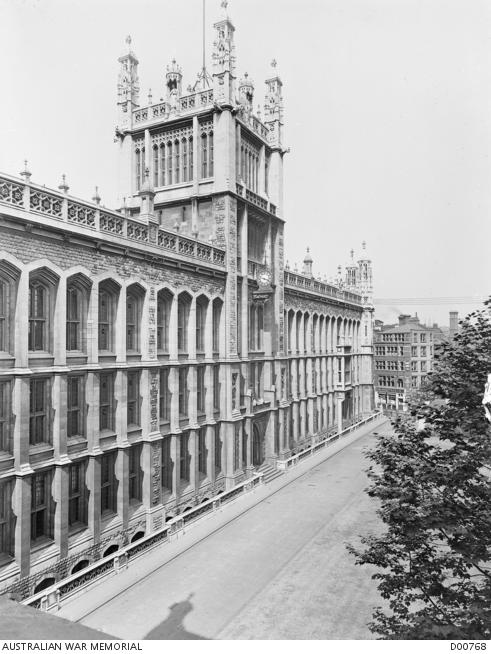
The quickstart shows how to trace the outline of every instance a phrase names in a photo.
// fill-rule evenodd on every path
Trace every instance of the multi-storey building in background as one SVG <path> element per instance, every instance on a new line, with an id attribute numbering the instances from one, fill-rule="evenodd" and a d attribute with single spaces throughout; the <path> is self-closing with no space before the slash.
<path id="1" fill-rule="evenodd" d="M 407 409 L 407 400 L 411 392 L 419 388 L 426 380 L 428 373 L 432 371 L 436 345 L 445 338 L 443 333 L 436 323 L 431 328 L 421 324 L 417 316 L 400 315 L 397 325 L 384 325 L 381 321 L 375 320 L 374 337 L 374 364 L 375 386 L 381 406 L 389 410 L 401 411 Z"/>
<path id="2" fill-rule="evenodd" d="M 274 65 L 267 81 L 263 119 L 253 113 L 254 85 L 246 75 L 237 86 L 233 24 L 227 14 L 216 23 L 212 77 L 204 69 L 195 84 L 183 93 L 181 69 L 174 60 L 167 69 L 164 101 L 140 105 L 137 60 L 128 38 L 128 52 L 119 58 L 117 142 L 120 154 L 120 210 L 102 208 L 97 191 L 91 203 L 72 198 L 64 178 L 57 192 L 33 182 L 27 167 L 20 178 L 0 175 L 0 589 L 24 597 L 85 566 L 131 540 L 161 528 L 167 520 L 285 458 L 373 410 L 371 264 L 367 255 L 349 266 L 344 284 L 327 284 L 313 277 L 311 258 L 307 256 L 302 274 L 284 268 L 283 162 L 284 158 L 282 84 Z"/>

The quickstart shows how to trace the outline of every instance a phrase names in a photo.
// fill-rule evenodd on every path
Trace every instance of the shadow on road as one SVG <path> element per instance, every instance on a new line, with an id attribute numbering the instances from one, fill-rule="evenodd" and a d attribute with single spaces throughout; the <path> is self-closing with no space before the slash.
<path id="1" fill-rule="evenodd" d="M 206 640 L 205 637 L 186 631 L 183 623 L 185 618 L 193 609 L 193 603 L 190 601 L 194 593 L 192 593 L 184 601 L 173 604 L 169 608 L 170 612 L 166 619 L 156 627 L 149 632 L 145 637 L 146 640 Z"/>

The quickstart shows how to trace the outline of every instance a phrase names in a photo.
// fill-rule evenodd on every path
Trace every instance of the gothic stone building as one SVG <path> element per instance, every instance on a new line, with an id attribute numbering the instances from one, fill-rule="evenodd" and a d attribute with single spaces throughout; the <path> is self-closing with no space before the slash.
<path id="1" fill-rule="evenodd" d="M 247 478 L 373 410 L 371 264 L 366 256 L 350 267 L 342 284 L 328 284 L 312 277 L 312 260 L 307 256 L 302 274 L 285 269 L 282 183 L 283 147 L 282 83 L 274 66 L 267 81 L 263 119 L 253 113 L 254 85 L 248 77 L 236 84 L 233 23 L 227 15 L 216 23 L 212 77 L 203 69 L 195 85 L 183 92 L 181 70 L 174 60 L 167 69 L 164 100 L 140 105 L 136 55 L 130 50 L 119 59 L 117 147 L 120 155 L 120 210 L 102 208 L 97 191 L 91 203 L 72 198 L 65 180 L 56 191 L 34 183 L 27 168 L 19 177 L 0 175 L 0 590 L 23 597 L 164 525 L 167 520 Z"/>

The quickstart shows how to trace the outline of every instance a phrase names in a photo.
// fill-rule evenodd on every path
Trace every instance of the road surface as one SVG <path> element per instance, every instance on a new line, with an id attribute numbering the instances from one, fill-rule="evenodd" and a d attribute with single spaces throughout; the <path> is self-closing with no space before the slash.
<path id="1" fill-rule="evenodd" d="M 374 638 L 367 626 L 373 607 L 382 604 L 371 577 L 373 569 L 355 565 L 345 546 L 346 542 L 357 542 L 359 534 L 380 529 L 381 525 L 375 514 L 376 505 L 363 491 L 368 482 L 363 470 L 368 466 L 362 451 L 372 442 L 370 435 L 364 436 L 221 528 L 141 579 L 99 607 L 90 590 L 81 599 L 87 603 L 87 614 L 79 620 L 83 624 L 121 638 L 136 639 L 358 639 Z"/>

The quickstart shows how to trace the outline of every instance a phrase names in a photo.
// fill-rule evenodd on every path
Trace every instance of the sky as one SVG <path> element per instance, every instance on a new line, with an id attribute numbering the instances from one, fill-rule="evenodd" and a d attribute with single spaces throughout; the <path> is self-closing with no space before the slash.
<path id="1" fill-rule="evenodd" d="M 235 25 L 238 78 L 246 71 L 255 83 L 255 104 L 264 104 L 264 83 L 274 57 L 284 84 L 285 124 L 285 183 L 286 257 L 291 265 L 302 260 L 309 246 L 317 273 L 335 276 L 337 265 L 347 263 L 351 247 L 358 254 L 364 239 L 373 262 L 375 296 L 379 298 L 425 298 L 487 296 L 491 289 L 491 184 L 491 3 L 485 0 L 229 0 L 228 12 Z M 0 107 L 0 171 L 18 175 L 26 158 L 35 182 L 56 188 L 64 172 L 73 195 L 90 200 L 97 183 L 105 205 L 115 207 L 117 168 L 114 128 L 117 120 L 116 93 L 118 58 L 125 50 L 125 35 L 132 34 L 132 48 L 138 57 L 142 102 L 151 87 L 154 101 L 164 95 L 165 66 L 175 57 L 184 70 L 183 88 L 194 81 L 201 66 L 202 0 L 2 0 L 0 7 L 0 52 L 2 60 L 2 89 Z M 448 310 L 457 309 L 461 315 L 473 308 L 473 304 L 406 306 L 400 302 L 377 310 L 377 316 L 388 321 L 401 312 L 417 313 L 425 321 L 448 324 Z M 221 15 L 219 0 L 207 0 L 206 33 L 207 60 L 210 65 L 214 20 Z"/>

